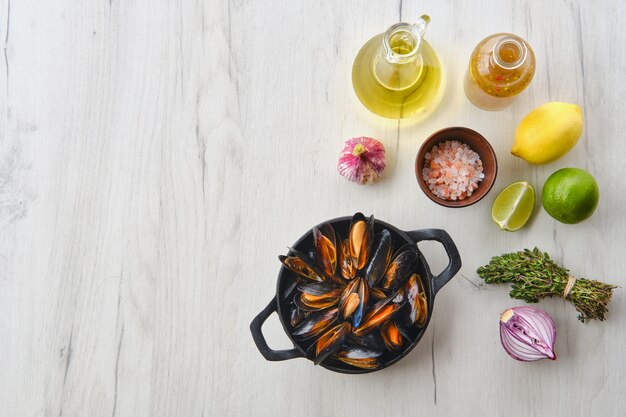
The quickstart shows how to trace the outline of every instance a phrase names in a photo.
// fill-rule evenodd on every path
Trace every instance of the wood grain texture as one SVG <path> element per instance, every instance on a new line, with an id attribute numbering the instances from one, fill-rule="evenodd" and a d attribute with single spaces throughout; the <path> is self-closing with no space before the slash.
<path id="1" fill-rule="evenodd" d="M 438 2 L 199 0 L 191 3 L 160 0 L 60 1 L 0 0 L 0 42 L 4 41 L 4 57 L 0 63 L 0 416 L 327 416 L 331 415 L 532 416 L 622 416 L 626 405 L 626 329 L 624 289 L 617 290 L 606 323 L 580 324 L 572 307 L 558 299 L 540 303 L 558 322 L 557 361 L 525 364 L 510 360 L 500 348 L 497 320 L 501 310 L 520 303 L 508 298 L 506 287 L 485 287 L 474 272 L 489 256 L 538 244 L 579 276 L 597 278 L 625 287 L 624 152 L 626 74 L 626 3 L 616 0 L 589 2 L 569 0 Z M 301 359 L 278 363 L 265 362 L 253 344 L 247 325 L 273 296 L 279 255 L 308 228 L 322 220 L 359 211 L 373 214 L 404 229 L 443 227 L 455 238 L 465 265 L 437 298 L 434 315 L 425 337 L 409 356 L 388 370 L 358 377 L 335 374 Z M 350 78 L 352 60 L 363 42 L 399 20 L 414 21 L 424 12 L 433 18 L 427 36 L 447 69 L 447 90 L 438 112 L 421 124 L 381 120 L 367 113 L 353 94 Z M 494 191 L 476 206 L 458 210 L 439 207 L 421 195 L 413 174 L 414 157 L 422 141 L 433 131 L 455 124 L 476 129 L 492 142 L 501 165 Z M 513 180 L 529 180 L 539 188 L 550 173 L 565 166 L 584 167 L 598 179 L 602 195 L 596 215 L 576 227 L 557 223 L 538 207 L 531 224 L 518 233 L 500 233 L 488 214 L 497 192 Z M 490 114 L 472 106 L 463 95 L 462 80 L 471 49 L 483 36 L 508 30 L 528 39 L 537 54 L 538 71 L 530 89 L 505 111 Z M 584 108 L 585 132 L 579 144 L 560 161 L 534 168 L 508 154 L 515 126 L 529 110 L 547 101 L 575 102 Z M 367 187 L 352 185 L 336 175 L 335 162 L 343 140 L 360 134 L 380 138 L 387 147 L 389 166 L 381 183 Z M 275 315 L 263 327 L 272 348 L 289 346 Z M 435 244 L 423 244 L 422 248 L 435 271 L 445 265 L 444 251 Z"/>

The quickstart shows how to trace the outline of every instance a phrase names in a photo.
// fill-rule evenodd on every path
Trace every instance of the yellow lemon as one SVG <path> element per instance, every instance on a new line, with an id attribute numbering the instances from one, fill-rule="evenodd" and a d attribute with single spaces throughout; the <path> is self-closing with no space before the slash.
<path id="1" fill-rule="evenodd" d="M 519 157 L 532 164 L 545 164 L 555 161 L 571 150 L 576 144 L 582 133 L 583 127 L 582 111 L 578 105 L 560 102 L 551 102 L 540 106 L 531 111 L 520 123 L 515 134 L 515 141 L 511 153 L 515 156 Z"/>

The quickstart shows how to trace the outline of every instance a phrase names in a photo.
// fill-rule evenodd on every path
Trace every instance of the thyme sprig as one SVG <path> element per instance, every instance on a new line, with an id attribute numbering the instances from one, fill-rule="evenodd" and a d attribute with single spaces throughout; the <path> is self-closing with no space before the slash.
<path id="1" fill-rule="evenodd" d="M 581 278 L 576 279 L 568 294 L 564 294 L 571 276 L 568 270 L 558 265 L 550 258 L 548 254 L 540 251 L 536 247 L 532 250 L 527 249 L 494 257 L 490 260 L 489 264 L 481 267 L 477 271 L 478 275 L 488 283 L 513 283 L 509 295 L 514 298 L 534 303 L 545 297 L 557 296 L 566 299 L 571 302 L 579 313 L 578 319 L 584 322 L 592 319 L 605 320 L 607 306 L 611 299 L 612 292 L 617 286 L 608 284 L 598 281 Z"/>

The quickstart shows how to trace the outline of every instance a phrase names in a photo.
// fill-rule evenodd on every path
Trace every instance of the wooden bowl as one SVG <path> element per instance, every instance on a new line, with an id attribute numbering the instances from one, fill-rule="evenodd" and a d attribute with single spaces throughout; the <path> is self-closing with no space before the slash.
<path id="1" fill-rule="evenodd" d="M 479 133 L 471 129 L 463 127 L 449 127 L 436 132 L 426 139 L 420 148 L 416 158 L 416 176 L 420 187 L 426 196 L 433 201 L 441 206 L 457 208 L 469 206 L 481 200 L 491 189 L 495 181 L 497 173 L 497 161 L 495 153 L 488 141 Z M 429 189 L 422 176 L 425 160 L 425 154 L 431 150 L 433 146 L 449 140 L 457 140 L 468 145 L 473 150 L 478 153 L 483 164 L 483 169 L 484 177 L 472 195 L 462 200 L 455 201 L 442 199 L 434 195 Z"/>

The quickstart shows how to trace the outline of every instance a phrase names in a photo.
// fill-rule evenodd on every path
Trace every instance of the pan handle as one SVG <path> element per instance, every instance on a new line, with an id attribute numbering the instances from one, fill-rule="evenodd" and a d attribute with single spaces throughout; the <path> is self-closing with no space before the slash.
<path id="1" fill-rule="evenodd" d="M 432 290 L 435 295 L 460 269 L 462 265 L 461 259 L 457 248 L 453 241 L 447 232 L 441 229 L 422 229 L 420 230 L 410 231 L 405 233 L 416 243 L 423 240 L 433 240 L 441 243 L 446 251 L 449 261 L 449 262 L 445 269 L 438 275 L 433 277 L 432 282 Z"/>
<path id="2" fill-rule="evenodd" d="M 257 347 L 261 354 L 269 361 L 281 361 L 305 356 L 296 348 L 285 350 L 274 350 L 269 347 L 262 332 L 262 326 L 263 324 L 271 314 L 277 311 L 277 302 L 275 297 L 254 319 L 250 325 L 252 336 Z"/>

